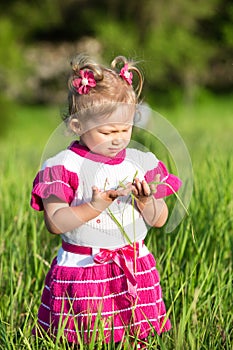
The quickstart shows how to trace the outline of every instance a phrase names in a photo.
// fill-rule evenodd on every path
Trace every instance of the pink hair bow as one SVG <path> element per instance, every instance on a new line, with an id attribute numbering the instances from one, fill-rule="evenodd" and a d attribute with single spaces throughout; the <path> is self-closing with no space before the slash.
<path id="1" fill-rule="evenodd" d="M 80 78 L 77 78 L 73 80 L 72 84 L 76 91 L 80 94 L 88 94 L 91 88 L 96 86 L 96 83 L 93 72 L 92 71 L 84 70 L 80 70 Z"/>
<path id="2" fill-rule="evenodd" d="M 128 70 L 128 64 L 125 64 L 123 68 L 121 70 L 119 74 L 129 85 L 132 85 L 133 73 Z"/>

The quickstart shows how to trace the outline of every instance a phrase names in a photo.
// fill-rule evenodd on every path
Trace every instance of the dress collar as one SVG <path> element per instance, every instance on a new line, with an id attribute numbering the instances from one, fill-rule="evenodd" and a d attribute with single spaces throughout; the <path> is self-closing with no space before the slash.
<path id="1" fill-rule="evenodd" d="M 90 151 L 86 146 L 80 145 L 78 141 L 75 141 L 71 143 L 71 145 L 67 148 L 70 150 L 74 152 L 80 156 L 93 161 L 98 162 L 104 163 L 106 164 L 113 165 L 122 163 L 125 158 L 126 152 L 126 150 L 124 149 L 118 153 L 115 157 L 112 158 L 108 157 L 95 153 L 90 152 Z"/>

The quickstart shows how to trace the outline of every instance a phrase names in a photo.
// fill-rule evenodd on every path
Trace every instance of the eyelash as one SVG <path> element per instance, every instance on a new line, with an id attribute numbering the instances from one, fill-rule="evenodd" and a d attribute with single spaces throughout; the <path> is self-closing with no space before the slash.
<path id="1" fill-rule="evenodd" d="M 109 135 L 115 132 L 101 132 L 101 134 L 105 135 Z M 122 132 L 128 132 L 128 130 L 122 130 Z"/>

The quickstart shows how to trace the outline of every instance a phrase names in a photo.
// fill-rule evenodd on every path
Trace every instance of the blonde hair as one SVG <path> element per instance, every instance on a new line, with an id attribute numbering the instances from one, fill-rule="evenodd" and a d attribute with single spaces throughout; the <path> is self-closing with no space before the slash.
<path id="1" fill-rule="evenodd" d="M 74 118 L 80 119 L 100 115 L 104 115 L 112 112 L 119 103 L 129 104 L 135 106 L 139 101 L 139 96 L 141 92 L 143 84 L 143 76 L 133 61 L 129 61 L 123 56 L 118 56 L 111 62 L 111 68 L 108 68 L 93 61 L 87 56 L 80 54 L 72 59 L 70 63 L 72 68 L 72 72 L 69 78 L 68 83 L 69 92 L 68 93 L 68 114 L 64 116 L 64 120 L 68 121 Z M 97 85 L 90 88 L 89 92 L 85 94 L 79 94 L 73 85 L 73 81 L 78 78 L 80 78 L 80 70 L 87 70 L 92 72 Z M 133 83 L 137 80 L 136 88 L 135 88 L 122 78 L 119 74 L 121 69 L 126 63 L 128 66 L 128 71 L 133 73 Z"/>

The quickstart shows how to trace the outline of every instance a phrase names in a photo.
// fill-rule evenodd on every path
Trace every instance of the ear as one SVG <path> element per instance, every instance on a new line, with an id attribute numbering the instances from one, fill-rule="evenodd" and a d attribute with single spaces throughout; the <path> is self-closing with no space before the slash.
<path id="1" fill-rule="evenodd" d="M 76 118 L 72 119 L 71 120 L 69 126 L 70 128 L 75 134 L 80 135 L 81 135 L 82 131 L 81 133 L 81 125 L 80 121 Z"/>

